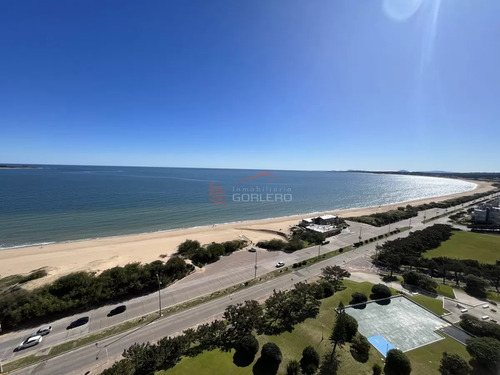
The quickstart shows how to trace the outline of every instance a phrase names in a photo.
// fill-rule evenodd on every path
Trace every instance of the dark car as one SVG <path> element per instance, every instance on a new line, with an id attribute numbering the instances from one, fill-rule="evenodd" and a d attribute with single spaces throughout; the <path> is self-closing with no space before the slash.
<path id="1" fill-rule="evenodd" d="M 82 317 L 70 323 L 70 325 L 65 329 L 70 329 L 87 324 L 89 321 L 89 317 Z"/>
<path id="2" fill-rule="evenodd" d="M 125 305 L 121 305 L 113 309 L 109 312 L 107 316 L 110 317 L 124 312 L 125 310 L 126 312 L 126 307 Z"/>
<path id="3" fill-rule="evenodd" d="M 247 251 L 251 252 L 255 252 L 258 251 L 254 248 L 251 248 Z"/>

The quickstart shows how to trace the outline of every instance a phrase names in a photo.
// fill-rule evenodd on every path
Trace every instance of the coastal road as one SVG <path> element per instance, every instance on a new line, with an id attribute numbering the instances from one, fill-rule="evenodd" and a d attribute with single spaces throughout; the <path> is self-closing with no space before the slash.
<path id="1" fill-rule="evenodd" d="M 259 250 L 257 254 L 244 251 L 239 251 L 205 268 L 204 272 L 199 272 L 191 275 L 162 291 L 162 306 L 166 307 L 252 279 L 254 275 L 255 256 L 257 256 L 258 269 L 257 276 L 273 270 L 277 261 L 282 260 L 289 266 L 293 263 L 327 251 L 334 250 L 352 243 L 358 240 L 360 229 L 363 240 L 389 231 L 389 226 L 378 228 L 351 222 L 350 231 L 329 239 L 331 244 L 320 247 L 313 247 L 289 254 Z M 2 336 L 0 343 L 0 355 L 4 362 L 17 356 L 32 353 L 44 353 L 52 346 L 116 324 L 154 311 L 158 305 L 158 295 L 156 293 L 125 302 L 128 307 L 126 312 L 111 318 L 105 317 L 113 306 L 103 307 L 90 312 L 63 319 L 53 323 L 53 332 L 45 337 L 41 345 L 17 353 L 13 352 L 14 347 L 34 330 L 26 330 Z M 231 296 L 226 304 L 223 300 L 213 301 L 220 309 L 213 313 L 205 304 L 195 308 L 201 315 L 187 315 L 193 318 L 182 324 L 184 319 L 177 316 L 165 318 L 154 323 L 158 325 L 165 324 L 169 327 L 166 331 L 161 330 L 158 337 L 146 333 L 144 341 L 150 341 L 173 333 L 197 324 L 204 319 L 221 314 L 227 305 L 247 299 L 264 300 L 275 289 L 290 287 L 295 283 L 302 280 L 312 280 L 318 276 L 321 268 L 328 264 L 348 265 L 354 266 L 359 263 L 369 264 L 369 257 L 374 253 L 376 242 L 320 263 L 286 276 L 246 289 Z M 88 325 L 71 330 L 64 329 L 70 322 L 81 316 L 89 316 L 91 320 Z M 418 217 L 412 219 L 412 226 L 415 230 L 440 222 L 446 222 L 446 217 L 426 224 L 421 223 L 425 213 L 420 213 Z M 146 327 L 124 337 L 134 337 L 134 341 L 122 341 L 127 343 L 125 347 L 120 344 L 118 354 L 126 347 L 143 337 L 140 332 L 148 332 Z M 71 353 L 57 358 L 68 365 L 68 360 L 74 366 L 79 363 L 67 358 Z M 36 373 L 47 365 L 35 366 L 26 373 Z M 409 222 L 404 221 L 392 226 L 391 228 L 407 226 Z M 166 321 L 171 322 L 171 319 L 178 320 L 180 325 L 161 322 Z M 391 238 L 407 236 L 409 232 L 403 232 Z M 442 214 L 438 211 L 430 213 L 437 215 Z M 111 347 L 108 347 L 108 356 L 111 352 Z M 47 361 L 51 364 L 58 359 Z M 427 218 L 431 217 L 428 211 Z M 56 371 L 50 366 L 51 371 Z"/>

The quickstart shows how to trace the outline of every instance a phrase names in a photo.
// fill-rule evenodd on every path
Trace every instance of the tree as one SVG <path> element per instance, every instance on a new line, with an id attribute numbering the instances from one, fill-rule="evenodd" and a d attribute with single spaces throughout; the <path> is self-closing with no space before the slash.
<path id="1" fill-rule="evenodd" d="M 239 340 L 243 337 L 245 337 L 260 326 L 262 319 L 262 308 L 258 302 L 254 300 L 248 300 L 243 303 L 239 303 L 236 305 L 231 305 L 226 308 L 223 317 L 227 322 L 228 325 L 224 335 L 224 347 L 229 350 L 237 345 Z"/>
<path id="2" fill-rule="evenodd" d="M 346 318 L 347 314 L 345 312 L 344 306 L 342 302 L 340 302 L 337 311 L 338 311 L 337 316 L 333 330 L 329 340 L 334 344 L 332 355 L 335 353 L 337 346 L 342 346 L 346 343 L 347 329 L 347 323 Z"/>
<path id="3" fill-rule="evenodd" d="M 490 322 L 480 320 L 480 319 L 469 314 L 463 314 L 459 317 L 461 318 L 460 325 L 461 328 L 478 337 L 493 337 L 500 341 L 500 327 L 498 324 Z"/>
<path id="4" fill-rule="evenodd" d="M 500 285 L 500 265 L 498 260 L 496 265 L 483 265 L 483 274 L 485 277 L 496 290 L 498 294 L 499 293 L 500 293 L 499 289 Z"/>
<path id="5" fill-rule="evenodd" d="M 398 270 L 401 264 L 401 260 L 400 256 L 394 253 L 390 253 L 385 257 L 385 261 L 389 267 L 390 269 L 390 274 L 391 278 L 393 276 L 393 272 Z"/>
<path id="6" fill-rule="evenodd" d="M 391 297 L 392 293 L 388 287 L 386 285 L 382 284 L 377 284 L 373 286 L 371 290 L 373 295 L 373 299 L 381 299 Z"/>
<path id="7" fill-rule="evenodd" d="M 297 360 L 293 360 L 289 362 L 286 369 L 286 375 L 300 375 L 300 366 L 298 361 Z"/>
<path id="8" fill-rule="evenodd" d="M 132 361 L 124 359 L 114 363 L 113 366 L 101 372 L 101 375 L 134 375 L 136 374 L 134 365 Z"/>
<path id="9" fill-rule="evenodd" d="M 439 370 L 442 375 L 468 375 L 470 371 L 470 368 L 466 361 L 457 354 L 448 354 L 447 352 L 443 352 L 443 354 L 440 365 Z"/>
<path id="10" fill-rule="evenodd" d="M 252 363 L 259 348 L 259 344 L 256 338 L 253 335 L 249 334 L 239 340 L 236 346 L 236 351 L 233 358 L 233 362 L 240 367 L 246 367 Z"/>
<path id="11" fill-rule="evenodd" d="M 358 331 L 358 324 L 356 319 L 350 315 L 346 314 L 345 317 L 345 341 L 348 342 L 352 342 L 353 339 Z"/>
<path id="12" fill-rule="evenodd" d="M 340 267 L 340 266 L 334 265 L 336 266 L 328 266 L 322 269 L 322 278 L 328 282 L 329 282 L 334 286 L 336 290 L 338 290 L 342 280 L 346 278 L 350 277 L 350 273 L 346 270 Z"/>
<path id="13" fill-rule="evenodd" d="M 359 333 L 353 338 L 351 346 L 351 351 L 354 357 L 361 362 L 365 362 L 369 359 L 370 344 L 366 337 Z"/>
<path id="14" fill-rule="evenodd" d="M 468 275 L 464 278 L 466 278 L 466 284 L 465 291 L 469 294 L 476 297 L 481 298 L 486 298 L 487 295 L 486 290 L 488 284 L 485 280 L 480 277 L 473 275 Z"/>
<path id="15" fill-rule="evenodd" d="M 270 342 L 263 345 L 261 353 L 261 356 L 266 363 L 277 363 L 277 364 L 281 363 L 282 359 L 282 354 L 280 348 L 275 344 Z"/>
<path id="16" fill-rule="evenodd" d="M 366 303 L 368 299 L 366 295 L 362 293 L 358 292 L 356 292 L 351 295 L 351 297 L 352 297 L 350 302 L 348 303 L 351 305 L 357 304 Z"/>
<path id="17" fill-rule="evenodd" d="M 325 355 L 321 364 L 319 372 L 319 375 L 336 375 L 340 365 L 338 358 L 334 353 L 333 351 L 329 354 Z"/>
<path id="18" fill-rule="evenodd" d="M 302 357 L 300 361 L 300 367 L 304 375 L 311 375 L 315 374 L 318 368 L 320 360 L 319 355 L 315 349 L 311 346 L 307 346 L 302 353 Z"/>
<path id="19" fill-rule="evenodd" d="M 470 362 L 476 373 L 484 375 L 497 375 L 500 370 L 500 341 L 489 337 L 482 337 L 478 338 L 472 338 L 466 341 L 466 349 L 472 358 Z"/>
<path id="20" fill-rule="evenodd" d="M 381 375 L 382 373 L 382 367 L 379 363 L 375 363 L 372 367 L 372 369 L 373 375 Z"/>
<path id="21" fill-rule="evenodd" d="M 438 284 L 428 276 L 424 274 L 416 272 L 410 271 L 411 272 L 404 273 L 403 276 L 405 283 L 411 285 L 416 286 L 427 291 L 435 293 L 437 288 Z"/>
<path id="22" fill-rule="evenodd" d="M 385 364 L 384 371 L 385 375 L 409 375 L 411 372 L 411 364 L 409 360 L 405 354 L 401 351 L 397 349 L 392 349 L 387 352 L 386 362 Z"/>

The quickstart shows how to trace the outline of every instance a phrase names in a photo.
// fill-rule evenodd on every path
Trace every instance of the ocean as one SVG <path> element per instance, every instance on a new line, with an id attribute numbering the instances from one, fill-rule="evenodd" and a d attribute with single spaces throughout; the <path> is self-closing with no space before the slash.
<path id="1" fill-rule="evenodd" d="M 326 211 L 382 205 L 469 191 L 475 187 L 472 183 L 451 179 L 411 176 L 345 172 L 311 171 L 276 171 L 220 169 L 129 167 L 87 166 L 60 166 L 53 165 L 30 169 L 0 169 L 0 249 L 67 241 L 149 232 Z"/>

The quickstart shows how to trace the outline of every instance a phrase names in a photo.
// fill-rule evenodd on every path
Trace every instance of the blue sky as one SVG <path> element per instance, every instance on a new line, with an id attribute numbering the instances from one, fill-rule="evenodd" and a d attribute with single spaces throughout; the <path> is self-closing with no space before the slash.
<path id="1" fill-rule="evenodd" d="M 499 171 L 500 149 L 500 23 L 496 21 L 500 10 L 500 0 L 456 0 L 216 1 L 107 1 L 18 1 L 3 2 L 0 14 L 0 163 L 31 163 L 283 169 L 329 169 Z"/>

